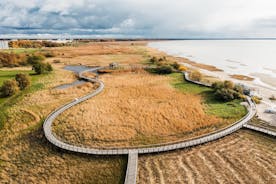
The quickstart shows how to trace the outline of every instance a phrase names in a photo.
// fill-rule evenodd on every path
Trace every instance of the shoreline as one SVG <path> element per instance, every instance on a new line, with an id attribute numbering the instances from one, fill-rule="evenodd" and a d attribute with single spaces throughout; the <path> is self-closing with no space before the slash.
<path id="1" fill-rule="evenodd" d="M 177 55 L 173 55 L 165 52 L 156 48 L 150 47 L 147 43 L 147 47 L 156 52 L 165 56 L 173 58 L 181 64 L 190 68 L 198 70 L 204 75 L 215 78 L 221 80 L 230 80 L 237 84 L 242 84 L 247 86 L 253 89 L 254 94 L 262 98 L 261 104 L 257 104 L 257 116 L 264 121 L 268 122 L 271 126 L 276 126 L 276 114 L 270 114 L 263 112 L 267 109 L 272 107 L 276 107 L 276 102 L 269 99 L 272 95 L 276 96 L 276 86 L 274 87 L 265 83 L 276 83 L 273 78 L 269 78 L 266 74 L 254 74 L 254 76 L 248 75 L 243 75 L 234 74 L 230 74 L 214 66 L 206 64 L 195 62 L 190 60 L 189 58 L 181 57 Z M 238 79 L 232 76 L 237 75 Z M 241 80 L 244 76 L 246 80 Z"/>

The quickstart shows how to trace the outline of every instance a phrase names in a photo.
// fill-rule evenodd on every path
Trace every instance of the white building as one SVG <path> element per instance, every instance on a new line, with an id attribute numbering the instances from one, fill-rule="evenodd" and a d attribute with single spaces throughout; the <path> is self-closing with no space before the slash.
<path id="1" fill-rule="evenodd" d="M 8 42 L 9 41 L 4 40 L 0 40 L 0 49 L 9 49 Z"/>

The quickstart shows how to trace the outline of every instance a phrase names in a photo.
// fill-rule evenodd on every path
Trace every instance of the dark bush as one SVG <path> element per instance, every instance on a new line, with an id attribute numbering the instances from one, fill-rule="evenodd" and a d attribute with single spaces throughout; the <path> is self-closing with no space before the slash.
<path id="1" fill-rule="evenodd" d="M 50 63 L 46 63 L 46 70 L 49 72 L 53 71 L 53 68 L 51 64 Z"/>
<path id="2" fill-rule="evenodd" d="M 155 70 L 156 73 L 161 74 L 169 74 L 173 72 L 173 70 L 171 66 L 167 65 L 164 65 L 157 67 Z"/>
<path id="3" fill-rule="evenodd" d="M 154 64 L 157 63 L 158 59 L 154 56 L 150 58 L 150 63 Z"/>
<path id="4" fill-rule="evenodd" d="M 19 90 L 17 83 L 15 80 L 8 80 L 4 81 L 4 82 L 0 89 L 1 95 L 2 97 L 6 97 L 11 96 L 17 93 Z"/>
<path id="5" fill-rule="evenodd" d="M 52 52 L 47 52 L 43 53 L 44 56 L 48 58 L 49 57 L 55 57 L 55 54 Z"/>
<path id="6" fill-rule="evenodd" d="M 230 81 L 225 81 L 223 82 L 216 82 L 212 84 L 212 88 L 213 88 L 215 92 L 215 96 L 219 99 L 225 101 L 230 101 L 236 99 L 244 98 L 243 92 L 243 88 L 241 86 L 237 85 Z"/>
<path id="7" fill-rule="evenodd" d="M 220 99 L 224 101 L 229 101 L 234 100 L 236 96 L 235 94 L 236 92 L 234 90 L 225 88 L 220 89 L 216 90 L 215 95 L 218 99 Z"/>
<path id="8" fill-rule="evenodd" d="M 30 77 L 26 74 L 18 73 L 20 74 L 16 74 L 15 79 L 17 82 L 20 89 L 21 90 L 22 90 L 29 86 L 31 82 Z"/>
<path id="9" fill-rule="evenodd" d="M 32 65 L 33 66 L 33 70 L 37 73 L 35 74 L 42 74 L 47 73 L 53 70 L 52 66 L 48 63 L 38 62 Z"/>
<path id="10" fill-rule="evenodd" d="M 176 62 L 175 62 L 170 65 L 176 70 L 178 70 L 180 66 L 181 65 Z"/>

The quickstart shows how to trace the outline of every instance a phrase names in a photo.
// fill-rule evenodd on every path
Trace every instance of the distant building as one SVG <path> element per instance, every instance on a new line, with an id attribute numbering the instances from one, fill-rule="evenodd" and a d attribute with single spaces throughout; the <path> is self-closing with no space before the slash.
<path id="1" fill-rule="evenodd" d="M 0 49 L 9 49 L 8 41 L 6 40 L 0 40 Z"/>

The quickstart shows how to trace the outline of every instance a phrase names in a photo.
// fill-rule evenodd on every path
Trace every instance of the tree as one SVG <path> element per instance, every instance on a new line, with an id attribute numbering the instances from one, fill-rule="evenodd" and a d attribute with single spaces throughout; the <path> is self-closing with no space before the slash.
<path id="1" fill-rule="evenodd" d="M 37 74 L 42 74 L 50 72 L 53 70 L 52 66 L 48 63 L 36 62 L 38 63 L 33 64 L 33 69 L 36 73 Z"/>
<path id="2" fill-rule="evenodd" d="M 0 90 L 1 91 L 1 95 L 4 97 L 12 96 L 12 95 L 16 94 L 19 90 L 17 83 L 15 80 L 8 80 L 4 81 L 4 82 Z"/>
<path id="3" fill-rule="evenodd" d="M 22 90 L 29 86 L 31 82 L 30 81 L 30 77 L 26 74 L 18 73 L 20 74 L 16 74 L 15 79 L 17 82 L 20 89 L 21 90 Z"/>

